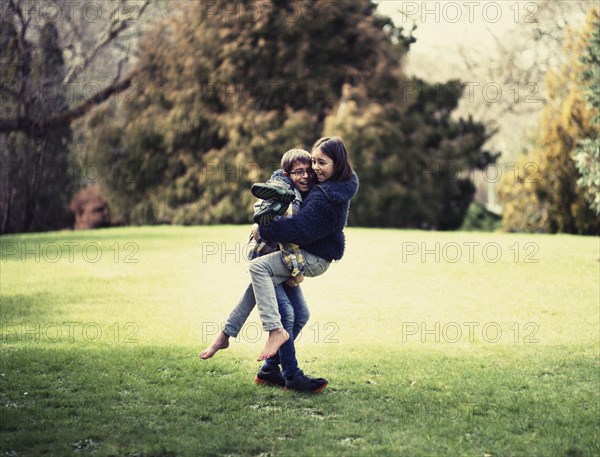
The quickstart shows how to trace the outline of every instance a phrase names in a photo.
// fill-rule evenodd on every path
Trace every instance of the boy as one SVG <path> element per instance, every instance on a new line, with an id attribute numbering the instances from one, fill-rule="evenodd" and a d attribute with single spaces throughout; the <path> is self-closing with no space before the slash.
<path id="1" fill-rule="evenodd" d="M 308 152 L 301 149 L 291 149 L 284 154 L 281 163 L 282 169 L 275 171 L 270 179 L 265 184 L 259 183 L 252 185 L 251 190 L 254 196 L 260 199 L 254 206 L 254 221 L 261 226 L 267 225 L 274 220 L 283 216 L 290 217 L 298 213 L 302 200 L 301 191 L 295 187 L 295 180 L 301 187 L 305 173 L 309 187 L 312 175 L 310 165 Z M 290 272 L 290 279 L 286 282 L 291 286 L 300 284 L 303 280 L 304 260 L 298 245 L 290 243 L 269 242 L 261 239 L 255 240 L 251 232 L 250 237 L 250 244 L 251 248 L 248 256 L 249 260 L 280 250 L 284 261 Z"/>
<path id="2" fill-rule="evenodd" d="M 284 213 L 290 215 L 298 211 L 302 198 L 301 194 L 308 191 L 312 183 L 311 155 L 307 151 L 300 149 L 291 149 L 282 156 L 281 165 L 282 171 L 276 171 L 266 184 L 254 184 L 252 193 L 264 199 L 259 202 L 255 205 L 256 212 L 254 219 L 261 223 L 270 222 L 277 216 Z M 210 346 L 200 354 L 200 358 L 207 359 L 213 356 L 218 350 L 227 348 L 229 344 L 229 336 L 236 337 L 256 303 L 251 284 L 240 301 L 231 313 L 224 328 Z M 252 259 L 281 249 L 283 261 L 290 270 L 290 285 L 296 285 L 304 279 L 302 273 L 303 261 L 298 246 L 292 244 L 280 245 L 259 239 L 255 241 L 250 236 L 253 244 L 248 257 Z M 276 353 L 280 346 L 286 342 L 289 336 L 282 326 L 278 309 L 259 309 L 264 330 L 269 332 L 269 338 L 259 360 L 263 360 Z M 286 213 L 285 205 L 289 206 Z M 294 194 L 293 200 L 290 191 Z"/>

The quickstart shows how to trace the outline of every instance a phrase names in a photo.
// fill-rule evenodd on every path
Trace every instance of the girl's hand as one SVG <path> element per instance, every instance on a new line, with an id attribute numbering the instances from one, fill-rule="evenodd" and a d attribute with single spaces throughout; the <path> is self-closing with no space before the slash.
<path id="1" fill-rule="evenodd" d="M 299 284 L 295 279 L 294 277 L 289 277 L 284 283 L 290 287 L 297 287 Z"/>
<path id="2" fill-rule="evenodd" d="M 259 228 L 258 224 L 254 224 L 251 229 L 254 240 L 258 240 L 259 238 L 259 234 L 258 230 Z"/>
<path id="3" fill-rule="evenodd" d="M 289 277 L 285 282 L 288 286 L 293 287 L 297 287 L 304 279 L 304 274 L 300 273 L 295 277 Z"/>

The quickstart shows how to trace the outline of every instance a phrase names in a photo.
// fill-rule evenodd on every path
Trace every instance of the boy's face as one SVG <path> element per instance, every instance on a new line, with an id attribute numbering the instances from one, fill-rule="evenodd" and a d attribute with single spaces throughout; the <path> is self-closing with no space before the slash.
<path id="1" fill-rule="evenodd" d="M 289 173 L 287 173 L 295 187 L 301 192 L 307 192 L 310 188 L 312 184 L 313 178 L 313 172 L 310 163 L 305 163 L 297 161 L 293 163 L 291 169 Z"/>

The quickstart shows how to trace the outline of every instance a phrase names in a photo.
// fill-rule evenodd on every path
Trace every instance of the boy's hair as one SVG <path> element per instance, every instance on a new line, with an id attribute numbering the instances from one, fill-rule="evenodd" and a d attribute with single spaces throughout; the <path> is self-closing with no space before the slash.
<path id="1" fill-rule="evenodd" d="M 312 148 L 312 151 L 320 150 L 333 161 L 334 169 L 333 174 L 330 179 L 332 181 L 345 181 L 350 179 L 354 173 L 352 166 L 349 160 L 349 156 L 346 148 L 341 138 L 337 137 L 323 137 L 316 141 Z"/>
<path id="2" fill-rule="evenodd" d="M 281 167 L 286 173 L 290 173 L 293 165 L 297 162 L 308 164 L 310 165 L 312 163 L 312 159 L 310 154 L 307 150 L 297 148 L 293 148 L 285 152 L 281 160 Z"/>

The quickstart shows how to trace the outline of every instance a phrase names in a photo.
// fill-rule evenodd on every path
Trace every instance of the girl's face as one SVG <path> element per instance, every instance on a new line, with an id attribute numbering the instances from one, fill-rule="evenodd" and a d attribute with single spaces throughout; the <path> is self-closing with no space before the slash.
<path id="1" fill-rule="evenodd" d="M 319 182 L 323 182 L 329 179 L 333 175 L 334 171 L 334 165 L 333 160 L 323 153 L 320 149 L 317 149 L 312 152 L 312 167 L 314 171 Z"/>

